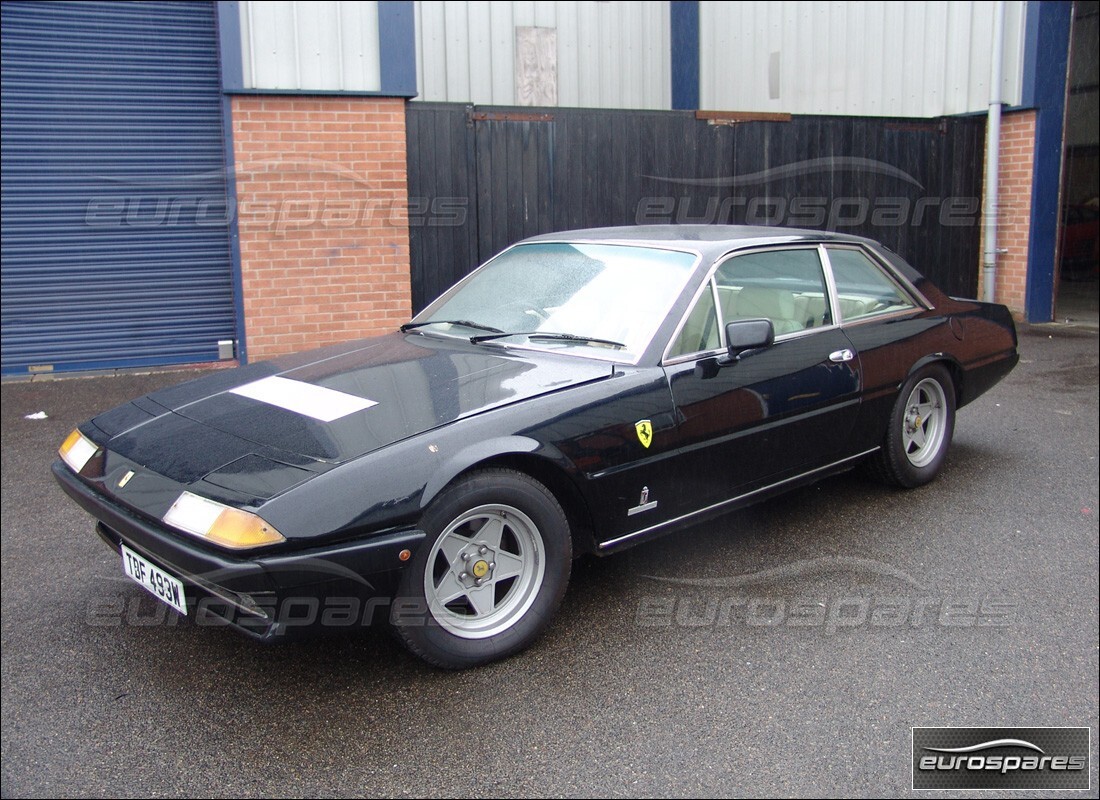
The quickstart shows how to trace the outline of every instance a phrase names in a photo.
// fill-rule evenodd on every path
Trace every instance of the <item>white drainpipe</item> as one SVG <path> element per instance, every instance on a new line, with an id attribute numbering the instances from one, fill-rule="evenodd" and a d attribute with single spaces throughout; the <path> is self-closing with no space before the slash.
<path id="1" fill-rule="evenodd" d="M 994 302 L 997 267 L 998 241 L 997 237 L 999 177 L 999 146 L 1002 97 L 1002 67 L 1004 47 L 1004 21 L 1005 5 L 1004 0 L 999 0 L 995 5 L 989 105 L 986 138 L 986 167 L 985 186 L 983 276 L 984 291 L 983 299 L 988 302 Z"/>

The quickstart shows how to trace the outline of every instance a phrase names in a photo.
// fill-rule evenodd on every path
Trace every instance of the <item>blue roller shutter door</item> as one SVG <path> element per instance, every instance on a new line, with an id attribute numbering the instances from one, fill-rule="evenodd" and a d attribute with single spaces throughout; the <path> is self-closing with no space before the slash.
<path id="1" fill-rule="evenodd" d="M 2 323 L 4 375 L 217 361 L 219 340 L 236 339 L 226 195 L 225 156 L 214 3 L 2 3 Z"/>

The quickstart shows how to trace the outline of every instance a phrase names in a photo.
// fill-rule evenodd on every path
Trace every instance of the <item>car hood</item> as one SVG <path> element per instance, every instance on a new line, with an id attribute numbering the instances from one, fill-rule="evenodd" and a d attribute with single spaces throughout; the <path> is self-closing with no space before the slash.
<path id="1" fill-rule="evenodd" d="M 609 363 L 552 354 L 510 350 L 417 334 L 392 334 L 215 374 L 147 395 L 136 403 L 95 420 L 95 424 L 111 437 L 110 448 L 135 459 L 158 441 L 170 436 L 174 460 L 190 462 L 187 478 L 253 454 L 300 467 L 341 463 L 414 435 L 490 409 L 609 376 L 613 369 Z M 154 449 L 165 452 L 162 440 Z"/>

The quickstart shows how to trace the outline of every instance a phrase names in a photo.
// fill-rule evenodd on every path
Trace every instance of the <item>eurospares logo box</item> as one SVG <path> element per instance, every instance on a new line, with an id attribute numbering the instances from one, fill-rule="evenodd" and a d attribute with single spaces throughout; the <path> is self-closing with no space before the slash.
<path id="1" fill-rule="evenodd" d="M 1090 729 L 1085 727 L 1041 728 L 928 728 L 913 728 L 913 789 L 920 790 L 967 789 L 1010 790 L 1032 790 L 1055 789 L 1088 790 L 1090 781 Z"/>

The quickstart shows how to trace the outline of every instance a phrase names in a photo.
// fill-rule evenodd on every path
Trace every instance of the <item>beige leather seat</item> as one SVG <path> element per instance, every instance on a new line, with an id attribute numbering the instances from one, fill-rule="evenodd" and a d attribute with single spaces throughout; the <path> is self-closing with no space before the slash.
<path id="1" fill-rule="evenodd" d="M 826 317 L 828 308 L 824 295 L 816 294 L 800 294 L 796 298 L 798 313 L 797 319 L 801 320 L 805 327 L 818 327 L 829 322 Z"/>
<path id="2" fill-rule="evenodd" d="M 787 290 L 756 287 L 749 286 L 741 289 L 736 298 L 732 315 L 727 314 L 727 321 L 751 318 L 766 318 L 771 320 L 776 335 L 797 331 L 806 327 L 804 319 L 800 321 L 798 307 L 793 293 Z"/>
<path id="3" fill-rule="evenodd" d="M 850 319 L 866 315 L 874 305 L 874 301 L 851 297 L 839 297 L 838 300 L 841 315 L 843 319 Z"/>

